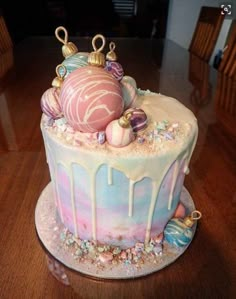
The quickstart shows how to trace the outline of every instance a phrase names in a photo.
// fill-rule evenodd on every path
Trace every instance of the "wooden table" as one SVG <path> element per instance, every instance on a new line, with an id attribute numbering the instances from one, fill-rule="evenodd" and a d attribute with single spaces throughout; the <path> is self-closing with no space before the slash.
<path id="1" fill-rule="evenodd" d="M 190 174 L 186 177 L 185 185 L 191 194 L 196 206 L 203 214 L 193 241 L 185 253 L 173 264 L 154 274 L 139 279 L 123 281 L 101 281 L 88 278 L 71 271 L 71 279 L 77 279 L 78 295 L 71 287 L 67 287 L 57 281 L 48 271 L 45 260 L 45 255 L 38 241 L 34 223 L 34 211 L 40 193 L 50 180 L 45 155 L 43 142 L 39 126 L 41 116 L 40 99 L 43 92 L 49 87 L 55 75 L 55 66 L 62 61 L 61 46 L 55 38 L 47 37 L 39 37 L 26 39 L 14 49 L 14 68 L 1 80 L 0 87 L 0 231 L 0 298 L 120 298 L 236 298 L 236 253 L 235 249 L 236 173 L 236 150 L 234 138 L 222 128 L 215 115 L 214 94 L 216 83 L 216 71 L 206 65 L 207 75 L 196 84 L 204 84 L 205 88 L 203 93 L 188 80 L 194 81 L 190 75 L 195 65 L 189 65 L 189 53 L 171 41 L 128 39 L 116 40 L 118 55 L 126 74 L 135 77 L 139 87 L 175 97 L 192 110 L 198 118 L 199 126 L 199 139 L 190 166 Z M 91 39 L 75 40 L 80 51 L 91 51 Z"/>

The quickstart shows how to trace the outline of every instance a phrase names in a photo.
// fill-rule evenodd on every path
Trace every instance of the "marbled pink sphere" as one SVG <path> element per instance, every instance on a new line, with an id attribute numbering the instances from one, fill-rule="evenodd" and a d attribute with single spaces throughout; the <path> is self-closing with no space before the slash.
<path id="1" fill-rule="evenodd" d="M 135 133 L 147 127 L 147 124 L 148 122 L 146 113 L 141 109 L 139 108 L 130 108 L 124 112 L 124 115 L 126 115 L 131 112 L 130 123 L 133 129 L 133 133 L 134 131 Z"/>
<path id="2" fill-rule="evenodd" d="M 120 63 L 119 63 L 115 61 L 106 61 L 106 64 L 105 69 L 112 74 L 113 77 L 119 81 L 123 78 L 124 74 L 124 72 L 123 68 Z"/>
<path id="3" fill-rule="evenodd" d="M 186 214 L 186 210 L 185 206 L 181 203 L 179 203 L 177 207 L 173 216 L 173 218 L 184 218 Z"/>
<path id="4" fill-rule="evenodd" d="M 118 120 L 113 120 L 115 121 L 110 122 L 107 127 L 106 130 L 106 139 L 109 144 L 115 147 L 122 147 L 126 146 L 132 142 L 135 138 L 133 132 L 132 127 L 124 128 L 120 126 Z"/>
<path id="5" fill-rule="evenodd" d="M 121 85 L 122 92 L 124 103 L 124 108 L 125 110 L 129 108 L 134 106 L 135 103 L 137 98 L 137 94 L 136 89 L 131 83 L 127 81 L 122 79 L 120 83 Z"/>
<path id="6" fill-rule="evenodd" d="M 41 108 L 44 113 L 48 116 L 54 119 L 57 119 L 62 117 L 63 115 L 60 103 L 60 97 L 59 99 L 60 91 L 60 90 L 56 88 L 52 87 L 52 88 L 47 89 L 44 93 L 41 98 Z"/>
<path id="7" fill-rule="evenodd" d="M 122 93 L 119 82 L 110 74 L 105 70 L 101 68 L 92 66 L 86 66 L 77 69 L 68 75 L 66 79 L 65 79 L 61 88 L 60 99 L 63 113 L 69 124 L 76 130 L 84 132 L 91 132 L 91 133 L 105 130 L 106 126 L 113 120 L 119 118 L 123 111 L 124 101 L 123 103 Z"/>

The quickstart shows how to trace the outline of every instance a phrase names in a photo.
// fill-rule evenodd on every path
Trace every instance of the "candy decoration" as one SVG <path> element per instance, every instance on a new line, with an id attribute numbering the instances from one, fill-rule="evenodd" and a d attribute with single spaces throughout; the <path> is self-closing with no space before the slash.
<path id="1" fill-rule="evenodd" d="M 61 89 L 60 99 L 63 113 L 69 124 L 76 130 L 89 133 L 104 131 L 107 125 L 113 120 L 119 118 L 122 113 L 124 104 L 123 102 L 121 90 L 119 83 L 106 71 L 104 69 L 92 66 L 87 66 L 82 68 L 79 68 L 70 74 L 68 76 L 65 80 Z"/>
<path id="2" fill-rule="evenodd" d="M 147 116 L 145 112 L 142 109 L 138 108 L 130 108 L 124 112 L 124 115 L 131 114 L 130 121 L 130 123 L 133 129 L 133 133 L 134 131 L 135 133 L 147 127 Z"/>
<path id="3" fill-rule="evenodd" d="M 113 77 L 119 81 L 122 80 L 124 73 L 124 71 L 120 63 L 111 61 L 107 61 L 106 64 L 106 65 L 105 69 L 112 74 Z"/>
<path id="4" fill-rule="evenodd" d="M 41 108 L 44 113 L 48 116 L 54 119 L 57 119 L 62 117 L 63 115 L 60 105 L 59 96 L 60 90 L 54 87 L 47 89 L 42 96 L 41 101 Z"/>
<path id="5" fill-rule="evenodd" d="M 135 90 L 137 89 L 137 85 L 135 79 L 130 76 L 124 76 L 122 80 L 122 82 L 127 82 L 133 86 Z"/>
<path id="6" fill-rule="evenodd" d="M 105 57 L 103 53 L 101 53 L 105 45 L 105 39 L 103 35 L 99 34 L 98 34 L 94 36 L 92 40 L 92 44 L 94 51 L 89 54 L 88 59 L 88 63 L 91 65 L 95 66 L 104 67 L 105 65 Z M 102 43 L 101 47 L 97 49 L 96 44 L 95 44 L 98 39 L 101 39 Z"/>
<path id="7" fill-rule="evenodd" d="M 119 81 L 123 78 L 124 74 L 124 71 L 120 63 L 116 62 L 117 58 L 117 56 L 115 52 L 114 51 L 115 47 L 115 43 L 113 42 L 112 41 L 109 45 L 110 51 L 107 53 L 106 58 L 109 61 L 106 61 L 106 65 L 105 69 L 108 71 Z"/>
<path id="8" fill-rule="evenodd" d="M 67 71 L 64 65 L 61 64 L 56 67 L 56 71 L 57 77 L 56 76 L 52 82 L 52 86 L 56 88 L 61 88 L 62 82 L 63 84 L 64 78 L 65 76 Z"/>
<path id="9" fill-rule="evenodd" d="M 66 68 L 67 69 L 67 73 L 65 77 L 69 74 L 75 70 L 80 67 L 83 67 L 88 65 L 88 57 L 89 53 L 83 52 L 78 52 L 78 53 L 65 59 L 62 63 Z"/>
<path id="10" fill-rule="evenodd" d="M 124 103 L 124 108 L 125 110 L 131 107 L 133 107 L 136 101 L 137 97 L 136 89 L 133 86 L 133 85 L 126 81 L 125 80 L 124 82 L 122 78 L 121 85 L 122 92 Z"/>
<path id="11" fill-rule="evenodd" d="M 167 242 L 178 247 L 182 247 L 188 245 L 191 241 L 193 237 L 193 230 L 192 228 L 195 222 L 200 219 L 202 215 L 199 211 L 193 211 L 190 216 L 187 216 L 187 217 L 183 219 L 179 218 L 174 218 L 169 221 L 164 231 L 165 238 Z"/>
<path id="12" fill-rule="evenodd" d="M 63 43 L 62 52 L 63 55 L 66 59 L 61 63 L 66 67 L 67 71 L 67 72 L 66 76 L 73 71 L 78 68 L 81 67 L 88 65 L 88 56 L 89 54 L 85 52 L 78 52 L 78 49 L 74 43 L 70 42 L 68 42 L 68 33 L 66 29 L 61 26 L 56 29 L 55 34 L 57 39 L 62 43 Z M 64 32 L 64 39 L 59 36 L 59 32 Z"/>
<path id="13" fill-rule="evenodd" d="M 134 136 L 132 128 L 129 123 L 129 117 L 131 116 L 122 116 L 119 120 L 115 120 L 108 124 L 108 125 L 106 129 L 106 134 L 107 142 L 111 145 L 115 147 L 122 147 L 126 146 L 131 143 L 134 139 Z"/>

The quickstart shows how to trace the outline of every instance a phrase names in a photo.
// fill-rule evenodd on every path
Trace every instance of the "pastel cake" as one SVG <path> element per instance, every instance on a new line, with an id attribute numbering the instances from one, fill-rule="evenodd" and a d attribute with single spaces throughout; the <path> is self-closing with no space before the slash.
<path id="1" fill-rule="evenodd" d="M 94 51 L 88 55 L 88 65 L 79 66 L 66 76 L 58 72 L 60 84 L 53 87 L 44 93 L 41 102 L 43 113 L 41 125 L 54 194 L 55 202 L 60 220 L 68 231 L 76 238 L 89 241 L 98 246 L 103 245 L 116 247 L 123 250 L 134 247 L 138 244 L 148 245 L 151 240 L 158 240 L 162 236 L 166 225 L 180 207 L 180 196 L 183 186 L 185 175 L 189 172 L 188 165 L 197 140 L 198 128 L 196 119 L 192 112 L 175 99 L 163 95 L 137 89 L 135 80 L 128 76 L 123 76 L 121 66 L 109 56 L 106 62 L 102 56 L 102 49 L 97 50 L 94 46 Z M 110 48 L 111 52 L 115 50 Z"/>

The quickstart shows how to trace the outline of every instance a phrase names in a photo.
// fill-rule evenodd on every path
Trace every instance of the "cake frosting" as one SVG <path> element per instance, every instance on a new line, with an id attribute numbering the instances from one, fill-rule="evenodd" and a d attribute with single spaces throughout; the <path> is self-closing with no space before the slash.
<path id="1" fill-rule="evenodd" d="M 126 249 L 141 244 L 148 245 L 153 240 L 161 237 L 168 222 L 179 209 L 180 198 L 185 176 L 189 171 L 189 162 L 196 143 L 198 132 L 197 120 L 191 111 L 175 99 L 159 94 L 137 89 L 135 80 L 129 76 L 114 78 L 104 66 L 78 65 L 78 68 L 67 75 L 60 89 L 60 103 L 63 116 L 58 117 L 44 113 L 50 111 L 47 102 L 41 121 L 41 126 L 54 193 L 55 202 L 60 220 L 73 236 L 81 240 L 87 240 L 97 245 L 101 244 Z M 132 128 L 131 121 L 135 111 L 140 119 L 141 123 Z M 86 101 L 94 114 L 92 120 L 85 114 L 89 111 L 83 107 Z M 102 100 L 93 100 L 96 95 L 102 96 Z M 96 82 L 91 78 L 96 76 Z M 81 92 L 86 93 L 81 97 Z M 90 92 L 84 92 L 88 88 Z M 104 82 L 108 79 L 110 83 Z M 127 89 L 123 90 L 128 85 Z"/>

